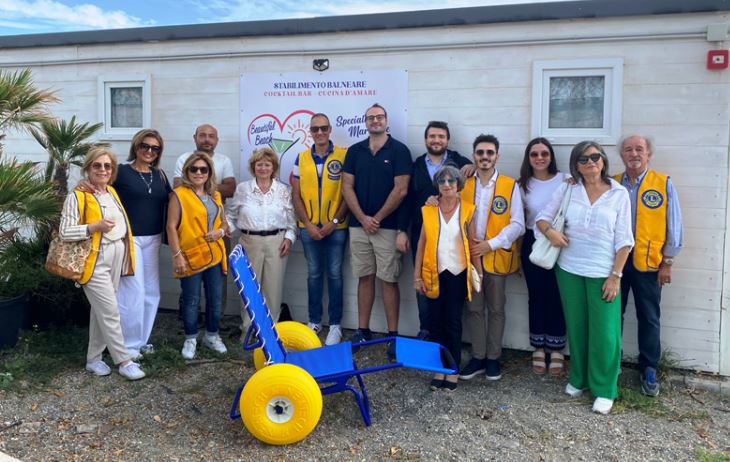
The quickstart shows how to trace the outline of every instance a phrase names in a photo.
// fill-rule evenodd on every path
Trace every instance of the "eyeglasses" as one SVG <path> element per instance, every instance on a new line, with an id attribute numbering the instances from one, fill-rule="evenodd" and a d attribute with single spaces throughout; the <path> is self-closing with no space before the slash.
<path id="1" fill-rule="evenodd" d="M 191 173 L 195 173 L 208 174 L 210 169 L 206 166 L 191 166 L 189 167 L 188 168 L 188 172 Z"/>
<path id="2" fill-rule="evenodd" d="M 316 133 L 320 132 L 325 133 L 329 132 L 330 128 L 332 128 L 328 125 L 324 125 L 326 126 L 310 126 L 310 132 L 312 133 Z"/>
<path id="3" fill-rule="evenodd" d="M 162 150 L 160 146 L 147 144 L 148 143 L 141 142 L 138 149 L 140 149 L 144 151 L 148 151 L 150 150 L 154 153 L 156 154 L 160 154 Z"/>
<path id="4" fill-rule="evenodd" d="M 113 167 L 111 163 L 105 163 L 95 162 L 91 164 L 92 169 L 96 170 L 100 170 L 103 169 L 107 171 L 111 171 Z"/>
<path id="5" fill-rule="evenodd" d="M 386 119 L 386 115 L 384 114 L 379 114 L 377 115 L 365 116 L 366 121 L 371 122 L 377 120 L 377 121 L 381 121 Z"/>
<path id="6" fill-rule="evenodd" d="M 486 150 L 482 149 L 479 149 L 475 150 L 475 155 L 478 156 L 492 156 L 498 153 L 497 152 L 497 151 L 492 149 L 488 149 Z"/>
<path id="7" fill-rule="evenodd" d="M 550 157 L 550 153 L 547 151 L 537 152 L 539 151 L 532 151 L 534 152 L 530 152 L 529 155 L 532 158 L 539 158 L 537 157 L 544 158 L 548 158 Z"/>
<path id="8" fill-rule="evenodd" d="M 582 165 L 586 165 L 590 159 L 593 163 L 597 163 L 602 157 L 600 153 L 594 153 L 588 156 L 582 156 L 578 157 L 577 162 Z"/>
<path id="9" fill-rule="evenodd" d="M 449 185 L 453 185 L 457 183 L 457 179 L 453 178 L 439 178 L 437 181 L 438 185 L 440 185 L 442 186 L 448 183 Z"/>

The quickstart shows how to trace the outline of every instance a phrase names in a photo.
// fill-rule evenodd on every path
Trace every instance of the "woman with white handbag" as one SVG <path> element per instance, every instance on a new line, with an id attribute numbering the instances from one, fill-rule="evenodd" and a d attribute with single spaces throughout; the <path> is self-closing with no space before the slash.
<path id="1" fill-rule="evenodd" d="M 546 138 L 538 137 L 530 141 L 526 146 L 518 182 L 525 211 L 525 219 L 526 231 L 522 241 L 521 252 L 521 263 L 528 290 L 529 328 L 529 342 L 535 350 L 532 355 L 532 371 L 540 376 L 546 372 L 553 376 L 559 376 L 564 371 L 564 357 L 562 352 L 566 344 L 566 328 L 560 296 L 554 270 L 541 267 L 531 262 L 529 258 L 537 238 L 543 240 L 547 239 L 539 233 L 534 231 L 535 219 L 540 211 L 546 206 L 553 194 L 569 176 L 558 171 L 555 154 L 551 144 Z M 549 368 L 545 363 L 549 354 Z"/>
<path id="2" fill-rule="evenodd" d="M 621 357 L 621 324 L 620 281 L 624 264 L 634 243 L 632 231 L 630 201 L 627 190 L 608 176 L 608 160 L 602 147 L 593 141 L 583 141 L 573 148 L 570 159 L 570 172 L 577 183 L 561 185 L 555 192 L 549 203 L 536 218 L 536 228 L 547 237 L 553 246 L 562 248 L 557 261 L 556 274 L 566 321 L 571 358 L 569 381 L 564 392 L 572 397 L 579 397 L 587 389 L 596 397 L 592 411 L 608 415 L 617 395 L 617 381 Z M 565 215 L 565 224 L 563 232 L 554 229 L 552 223 L 565 197 L 569 189 L 569 201 Z"/>

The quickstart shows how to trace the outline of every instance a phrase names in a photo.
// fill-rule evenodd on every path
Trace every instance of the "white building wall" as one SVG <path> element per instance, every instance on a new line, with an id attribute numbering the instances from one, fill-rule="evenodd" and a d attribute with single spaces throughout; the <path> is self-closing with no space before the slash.
<path id="1" fill-rule="evenodd" d="M 63 102 L 52 108 L 55 116 L 67 118 L 75 114 L 82 121 L 98 122 L 97 75 L 150 73 L 152 89 L 152 125 L 166 138 L 162 164 L 170 177 L 177 156 L 193 147 L 192 136 L 195 126 L 205 122 L 217 126 L 221 140 L 218 151 L 228 154 L 239 166 L 239 77 L 241 73 L 307 71 L 314 57 L 329 57 L 332 70 L 379 69 L 406 69 L 409 74 L 408 143 L 414 157 L 423 153 L 423 128 L 430 119 L 448 120 L 452 132 L 451 147 L 468 156 L 473 138 L 481 132 L 497 134 L 502 144 L 499 170 L 516 177 L 531 128 L 532 63 L 537 60 L 583 59 L 617 57 L 624 59 L 622 133 L 652 135 L 657 147 L 652 166 L 671 175 L 679 193 L 684 216 L 685 247 L 674 269 L 674 282 L 663 290 L 663 344 L 683 366 L 730 375 L 730 340 L 726 340 L 729 321 L 722 317 L 724 279 L 730 113 L 730 71 L 705 70 L 706 50 L 724 46 L 704 40 L 707 24 L 728 21 L 728 14 L 694 14 L 688 15 L 503 24 L 277 37 L 270 37 L 3 50 L 0 67 L 32 66 L 38 86 L 57 88 Z M 529 348 L 526 288 L 518 275 L 509 278 L 505 347 Z M 290 258 L 284 299 L 298 320 L 306 321 L 306 267 L 299 243 Z M 414 335 L 419 326 L 412 285 L 412 270 L 409 254 L 401 280 L 401 333 Z M 11 133 L 6 142 L 7 152 L 25 159 L 42 160 L 44 156 L 32 137 Z M 170 276 L 169 251 L 164 247 L 162 259 L 162 307 L 176 307 L 179 286 Z M 356 326 L 356 282 L 351 276 L 348 259 L 345 264 L 345 327 Z M 632 305 L 626 318 L 625 355 L 637 355 L 636 326 Z M 371 327 L 382 331 L 386 327 L 381 303 L 377 299 Z M 622 165 L 614 146 L 607 146 L 614 173 Z M 566 169 L 570 146 L 557 147 L 561 168 Z M 112 142 L 121 159 L 126 157 L 129 141 Z M 228 313 L 237 313 L 237 303 L 229 303 Z M 233 285 L 229 286 L 229 300 L 236 300 Z"/>

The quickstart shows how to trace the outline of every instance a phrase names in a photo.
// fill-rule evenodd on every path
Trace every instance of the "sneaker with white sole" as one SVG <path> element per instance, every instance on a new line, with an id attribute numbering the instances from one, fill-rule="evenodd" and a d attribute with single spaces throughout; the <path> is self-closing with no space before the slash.
<path id="1" fill-rule="evenodd" d="M 145 377 L 146 375 L 141 369 L 137 363 L 131 361 L 125 365 L 119 365 L 119 374 L 127 379 L 132 381 L 141 379 Z"/>
<path id="2" fill-rule="evenodd" d="M 227 353 L 227 348 L 218 334 L 213 335 L 208 335 L 204 336 L 203 341 L 203 345 L 212 350 L 218 353 L 223 354 Z"/>
<path id="3" fill-rule="evenodd" d="M 315 323 L 309 322 L 307 325 L 308 328 L 312 330 L 315 334 L 319 334 L 322 329 L 322 324 L 320 323 Z"/>
<path id="4" fill-rule="evenodd" d="M 328 334 L 325 341 L 325 345 L 332 345 L 336 344 L 340 342 L 342 338 L 342 333 L 340 325 L 330 325 Z"/>
<path id="5" fill-rule="evenodd" d="M 614 400 L 605 398 L 598 397 L 595 400 L 592 408 L 593 412 L 599 413 L 605 415 L 609 414 L 611 410 Z"/>
<path id="6" fill-rule="evenodd" d="M 572 384 L 568 383 L 565 389 L 565 393 L 571 397 L 572 398 L 576 398 L 582 396 L 584 390 L 576 388 Z"/>
<path id="7" fill-rule="evenodd" d="M 86 363 L 85 369 L 90 372 L 97 376 L 106 376 L 111 374 L 111 368 L 103 361 L 99 360 L 94 362 Z"/>
<path id="8" fill-rule="evenodd" d="M 193 359 L 195 355 L 197 347 L 197 340 L 194 338 L 190 338 L 185 340 L 181 353 L 183 358 L 187 360 Z"/>

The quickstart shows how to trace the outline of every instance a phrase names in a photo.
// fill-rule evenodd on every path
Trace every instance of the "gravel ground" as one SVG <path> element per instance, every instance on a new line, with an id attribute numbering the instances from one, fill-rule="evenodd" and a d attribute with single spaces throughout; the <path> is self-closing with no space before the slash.
<path id="1" fill-rule="evenodd" d="M 223 360 L 201 359 L 171 374 L 156 374 L 133 384 L 115 374 L 99 379 L 79 369 L 59 375 L 50 387 L 40 392 L 10 393 L 0 391 L 0 451 L 26 461 L 41 460 L 163 460 L 167 461 L 200 460 L 531 460 L 702 460 L 701 455 L 730 456 L 730 400 L 727 396 L 665 384 L 661 396 L 640 411 L 629 405 L 629 398 L 618 400 L 613 413 L 607 417 L 591 413 L 591 398 L 572 400 L 562 393 L 566 379 L 532 374 L 527 352 L 505 351 L 502 380 L 490 383 L 482 376 L 461 384 L 455 393 L 428 390 L 430 375 L 402 368 L 364 376 L 371 401 L 373 425 L 365 428 L 351 394 L 325 395 L 322 417 L 317 427 L 303 442 L 285 447 L 268 446 L 252 438 L 240 421 L 231 421 L 227 414 L 237 387 L 253 373 L 249 353 L 235 351 Z M 357 354 L 360 365 L 382 363 L 386 349 L 379 345 Z M 175 315 L 164 314 L 157 329 L 182 340 Z M 625 368 L 620 380 L 629 390 L 638 388 L 637 371 Z"/>

